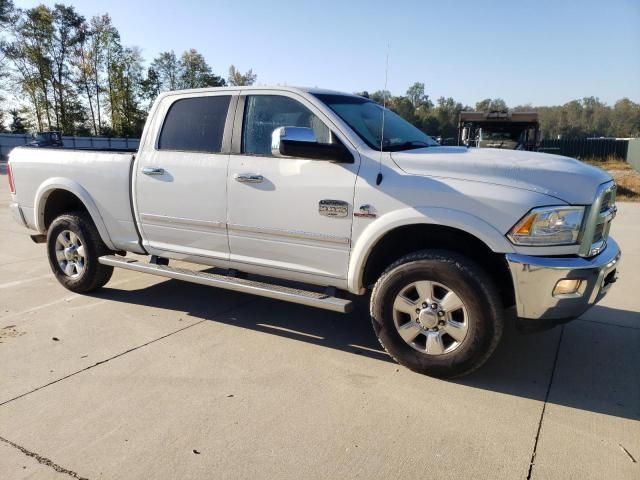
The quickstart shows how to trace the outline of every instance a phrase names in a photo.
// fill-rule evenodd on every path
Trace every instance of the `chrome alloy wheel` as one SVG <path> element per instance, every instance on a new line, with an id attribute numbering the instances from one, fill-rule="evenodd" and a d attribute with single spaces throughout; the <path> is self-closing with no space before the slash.
<path id="1" fill-rule="evenodd" d="M 56 259 L 62 272 L 69 277 L 74 278 L 81 276 L 84 271 L 86 264 L 86 255 L 85 248 L 80 239 L 75 233 L 69 230 L 64 230 L 57 236 L 55 244 Z"/>
<path id="2" fill-rule="evenodd" d="M 426 280 L 414 282 L 402 289 L 394 300 L 393 309 L 393 320 L 399 334 L 406 343 L 419 352 L 431 355 L 439 355 L 451 352 L 462 344 L 467 335 L 469 324 L 469 317 L 464 304 L 459 296 L 447 286 L 436 282 Z"/>

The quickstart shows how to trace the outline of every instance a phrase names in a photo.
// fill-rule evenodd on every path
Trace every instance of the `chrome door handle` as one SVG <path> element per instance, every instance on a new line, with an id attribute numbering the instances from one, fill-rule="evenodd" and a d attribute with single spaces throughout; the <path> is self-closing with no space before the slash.
<path id="1" fill-rule="evenodd" d="M 163 168 L 155 167 L 145 167 L 142 169 L 142 173 L 152 176 L 162 175 L 164 174 L 164 170 Z"/>
<path id="2" fill-rule="evenodd" d="M 244 183 L 259 183 L 263 182 L 264 178 L 262 175 L 256 174 L 248 174 L 250 173 L 239 174 L 235 173 L 237 174 L 234 174 L 234 179 L 239 182 Z"/>

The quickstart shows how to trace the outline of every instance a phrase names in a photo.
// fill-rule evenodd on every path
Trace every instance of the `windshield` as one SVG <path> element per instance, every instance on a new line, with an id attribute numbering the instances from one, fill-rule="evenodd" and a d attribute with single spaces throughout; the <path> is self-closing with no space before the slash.
<path id="1" fill-rule="evenodd" d="M 481 134 L 481 140 L 493 140 L 497 141 L 501 140 L 508 141 L 519 141 L 521 136 L 522 132 L 521 130 L 517 130 L 505 128 L 498 128 L 494 127 L 494 128 L 490 130 L 482 127 Z"/>
<path id="2" fill-rule="evenodd" d="M 376 150 L 380 149 L 382 143 L 382 151 L 395 151 L 421 148 L 439 145 L 436 141 L 393 112 L 366 98 L 346 95 L 326 94 L 315 94 L 313 95 L 324 103 L 354 130 L 357 135 L 370 147 Z M 384 110 L 384 137 L 381 143 L 382 130 L 382 120 Z"/>

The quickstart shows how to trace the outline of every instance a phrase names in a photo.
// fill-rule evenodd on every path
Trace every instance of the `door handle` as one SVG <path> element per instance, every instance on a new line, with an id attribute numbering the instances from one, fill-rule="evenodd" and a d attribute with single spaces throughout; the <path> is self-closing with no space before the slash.
<path id="1" fill-rule="evenodd" d="M 155 167 L 145 167 L 142 169 L 142 173 L 152 176 L 162 175 L 164 174 L 164 170 L 163 168 Z"/>
<path id="2" fill-rule="evenodd" d="M 263 182 L 264 178 L 262 175 L 256 174 L 245 173 L 243 174 L 236 174 L 238 173 L 234 174 L 234 179 L 239 182 L 244 183 L 259 183 Z"/>

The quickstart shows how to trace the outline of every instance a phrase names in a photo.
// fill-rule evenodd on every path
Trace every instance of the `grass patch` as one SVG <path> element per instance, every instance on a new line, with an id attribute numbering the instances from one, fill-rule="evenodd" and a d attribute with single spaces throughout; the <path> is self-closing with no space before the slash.
<path id="1" fill-rule="evenodd" d="M 614 177 L 618 186 L 617 191 L 617 200 L 622 201 L 640 202 L 640 173 L 632 171 L 634 174 L 622 176 L 618 178 Z"/>
<path id="2" fill-rule="evenodd" d="M 614 179 L 617 185 L 617 200 L 621 201 L 640 202 L 640 173 L 633 169 L 633 167 L 624 161 L 610 157 L 597 160 L 596 159 L 584 160 L 587 164 L 601 168 L 609 173 Z"/>
<path id="3" fill-rule="evenodd" d="M 617 159 L 608 159 L 603 161 L 589 160 L 584 161 L 584 163 L 601 168 L 607 171 L 616 170 L 620 170 L 624 171 L 633 170 L 633 167 L 625 161 Z"/>

